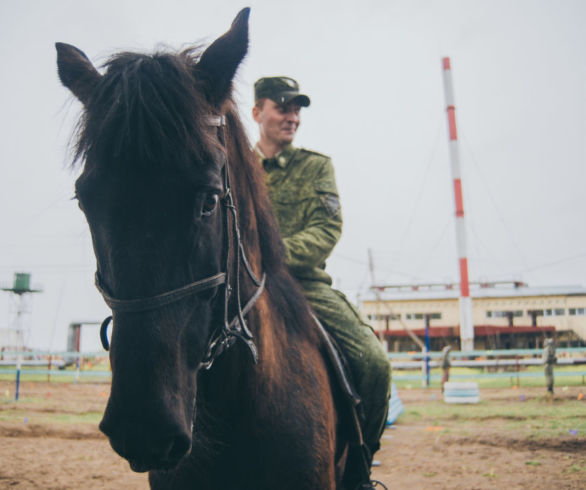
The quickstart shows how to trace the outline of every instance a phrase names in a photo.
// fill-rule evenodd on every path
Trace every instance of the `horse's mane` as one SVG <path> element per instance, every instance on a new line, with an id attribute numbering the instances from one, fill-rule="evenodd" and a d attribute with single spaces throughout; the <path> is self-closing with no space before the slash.
<path id="1" fill-rule="evenodd" d="M 228 150 L 229 159 L 237 163 L 232 167 L 237 177 L 235 181 L 240 184 L 247 183 L 246 187 L 242 186 L 237 189 L 241 231 L 247 243 L 254 242 L 254 233 L 258 233 L 258 243 L 262 260 L 263 269 L 267 275 L 267 290 L 278 311 L 287 319 L 286 324 L 287 328 L 294 331 L 302 331 L 307 335 L 315 335 L 316 329 L 311 327 L 313 321 L 310 317 L 306 299 L 295 281 L 290 274 L 285 263 L 285 250 L 268 195 L 262 167 L 251 146 L 243 126 L 233 103 L 229 102 L 226 114 Z M 247 203 L 252 203 L 253 213 L 247 213 Z"/>
<path id="2" fill-rule="evenodd" d="M 208 164 L 214 160 L 211 153 L 218 148 L 218 141 L 209 130 L 204 117 L 215 112 L 205 96 L 205 85 L 194 78 L 201 49 L 192 47 L 178 53 L 160 51 L 153 54 L 123 52 L 115 55 L 104 64 L 105 74 L 86 104 L 86 110 L 78 123 L 74 163 L 85 161 L 84 171 L 91 172 L 94 166 L 115 165 L 124 162 L 130 172 L 147 173 L 162 166 L 171 171 L 194 172 L 194 166 Z M 287 319 L 287 327 L 293 331 L 314 331 L 306 326 L 312 321 L 303 313 L 308 311 L 306 300 L 286 268 L 284 248 L 266 189 L 262 169 L 256 159 L 233 102 L 230 98 L 223 106 L 227 121 L 226 138 L 229 164 L 234 175 L 233 184 L 240 214 L 240 225 L 245 244 L 257 244 L 261 255 L 262 266 L 267 275 L 267 291 L 276 307 Z"/>

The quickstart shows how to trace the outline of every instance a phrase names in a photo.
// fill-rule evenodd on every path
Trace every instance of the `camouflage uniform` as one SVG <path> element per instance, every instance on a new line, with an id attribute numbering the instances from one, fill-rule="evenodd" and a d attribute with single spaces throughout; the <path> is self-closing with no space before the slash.
<path id="1" fill-rule="evenodd" d="M 450 357 L 451 345 L 446 345 L 442 350 L 441 366 L 443 371 L 442 376 L 441 392 L 444 393 L 444 384 L 449 381 L 449 373 L 451 365 Z"/>
<path id="2" fill-rule="evenodd" d="M 542 356 L 543 361 L 545 365 L 544 371 L 545 371 L 546 384 L 547 390 L 549 394 L 553 395 L 554 377 L 553 371 L 554 365 L 557 361 L 555 345 L 553 339 L 546 339 Z"/>
<path id="3" fill-rule="evenodd" d="M 390 392 L 390 364 L 372 329 L 362 318 L 357 310 L 342 293 L 332 288 L 332 279 L 325 271 L 325 262 L 340 238 L 342 230 L 342 219 L 331 158 L 318 153 L 288 145 L 275 158 L 265 159 L 257 146 L 257 151 L 265 169 L 269 193 L 286 249 L 287 263 L 293 276 L 297 279 L 317 316 L 342 349 L 348 361 L 356 389 L 362 399 L 366 420 L 364 426 L 364 438 L 372 453 L 378 449 L 380 437 L 386 422 Z"/>

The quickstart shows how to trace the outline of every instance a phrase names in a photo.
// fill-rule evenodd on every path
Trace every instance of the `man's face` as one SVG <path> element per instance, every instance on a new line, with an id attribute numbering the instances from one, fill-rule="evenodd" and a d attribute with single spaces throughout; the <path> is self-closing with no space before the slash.
<path id="1" fill-rule="evenodd" d="M 300 105 L 295 103 L 291 103 L 284 105 L 280 105 L 269 99 L 265 99 L 262 103 L 253 107 L 253 116 L 259 127 L 261 140 L 269 142 L 280 147 L 292 143 L 300 123 Z"/>

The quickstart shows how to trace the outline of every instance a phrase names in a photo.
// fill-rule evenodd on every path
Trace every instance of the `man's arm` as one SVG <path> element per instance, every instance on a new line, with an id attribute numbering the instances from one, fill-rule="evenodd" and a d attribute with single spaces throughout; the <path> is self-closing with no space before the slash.
<path id="1" fill-rule="evenodd" d="M 320 162 L 321 166 L 316 179 L 309 184 L 313 186 L 315 197 L 309 201 L 306 211 L 306 226 L 299 232 L 283 239 L 285 245 L 287 257 L 287 265 L 292 269 L 321 267 L 341 237 L 342 227 L 342 219 L 332 161 L 328 158 Z"/>

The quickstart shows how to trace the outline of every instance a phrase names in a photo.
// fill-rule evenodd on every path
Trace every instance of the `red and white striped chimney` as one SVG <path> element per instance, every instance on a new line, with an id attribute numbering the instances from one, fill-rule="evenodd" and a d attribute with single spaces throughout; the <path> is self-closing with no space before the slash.
<path id="1" fill-rule="evenodd" d="M 446 56 L 443 60 L 443 74 L 449 133 L 449 144 L 455 203 L 455 217 L 456 239 L 460 276 L 460 327 L 461 351 L 474 351 L 474 328 L 472 318 L 472 307 L 469 284 L 466 239 L 462 185 L 459 156 L 459 152 L 452 81 L 450 59 Z"/>

